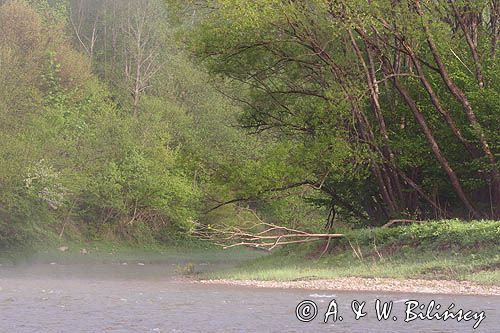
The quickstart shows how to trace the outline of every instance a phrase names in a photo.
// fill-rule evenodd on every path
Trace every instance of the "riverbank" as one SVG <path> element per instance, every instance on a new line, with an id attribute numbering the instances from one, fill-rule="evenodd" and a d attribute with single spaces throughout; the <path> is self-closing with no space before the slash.
<path id="1" fill-rule="evenodd" d="M 325 243 L 316 243 L 288 246 L 269 253 L 243 248 L 225 250 L 205 242 L 195 241 L 173 244 L 140 246 L 133 244 L 110 242 L 69 242 L 63 241 L 34 249 L 2 251 L 0 257 L 0 266 L 40 264 L 55 264 L 66 265 L 99 263 L 104 264 L 171 266 L 172 275 L 202 284 L 219 284 L 273 288 L 294 288 L 332 290 L 404 292 L 453 294 L 500 295 L 500 221 L 477 221 L 471 222 L 449 221 L 438 221 L 423 224 L 397 227 L 354 230 L 346 233 L 345 239 L 333 239 L 327 248 Z"/>
<path id="2" fill-rule="evenodd" d="M 380 228 L 356 230 L 346 233 L 345 239 L 332 240 L 327 249 L 326 242 L 289 246 L 278 250 L 267 256 L 244 262 L 236 267 L 206 274 L 202 283 L 221 283 L 270 287 L 355 290 L 372 290 L 444 293 L 498 294 L 500 286 L 500 221 L 482 221 L 464 222 L 453 220 L 431 222 L 391 228 Z"/>
<path id="3" fill-rule="evenodd" d="M 413 293 L 436 294 L 475 295 L 491 295 L 500 296 L 500 286 L 490 285 L 484 285 L 467 281 L 408 279 L 404 280 L 385 278 L 369 278 L 352 277 L 348 278 L 341 278 L 312 280 L 290 281 L 270 281 L 248 280 L 230 280 L 226 279 L 210 280 L 199 280 L 193 282 L 195 283 L 265 288 L 299 289 L 339 291 L 372 292 L 390 292 Z"/>

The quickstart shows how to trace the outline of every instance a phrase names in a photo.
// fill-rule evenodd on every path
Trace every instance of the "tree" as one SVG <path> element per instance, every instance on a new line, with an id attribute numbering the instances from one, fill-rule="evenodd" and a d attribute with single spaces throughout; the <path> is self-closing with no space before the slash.
<path id="1" fill-rule="evenodd" d="M 498 216 L 498 167 L 494 147 L 498 147 L 497 123 L 489 108 L 494 105 L 498 66 L 493 60 L 497 36 L 495 4 L 485 1 L 475 3 L 422 1 L 310 1 L 306 2 L 266 1 L 245 2 L 235 1 L 203 1 L 199 22 L 192 35 L 195 50 L 213 71 L 232 80 L 237 88 L 233 96 L 247 110 L 242 125 L 260 133 L 270 132 L 284 139 L 319 144 L 315 163 L 306 165 L 317 182 L 341 191 L 340 197 L 361 206 L 374 220 L 405 215 L 426 217 L 451 215 L 466 217 Z M 326 143 L 342 142 L 349 147 L 350 155 L 335 154 Z M 466 72 L 469 67 L 465 62 L 471 62 L 476 74 L 471 79 Z M 360 182 L 357 197 L 352 190 L 357 178 Z M 344 168 L 333 170 L 329 164 L 344 164 Z M 369 169 L 370 173 L 363 173 L 357 164 Z M 462 105 L 464 113 L 457 112 L 457 103 Z M 489 50 L 480 56 L 476 54 L 480 50 Z M 464 60 L 456 54 L 471 56 Z M 430 151 L 434 159 L 426 158 Z"/>
<path id="2" fill-rule="evenodd" d="M 0 77 L 4 88 L 0 92 L 0 157 L 0 247 L 31 242 L 46 238 L 51 232 L 61 237 L 76 230 L 92 237 L 102 237 L 108 232 L 124 238 L 145 241 L 166 240 L 190 233 L 200 209 L 200 194 L 185 173 L 177 150 L 173 147 L 168 119 L 162 110 L 152 109 L 134 116 L 115 103 L 107 85 L 92 74 L 89 56 L 76 51 L 66 33 L 72 29 L 52 13 L 51 7 L 33 8 L 25 1 L 9 1 L 0 6 Z M 101 39 L 96 38 L 93 66 L 99 67 Z"/>
<path id="3" fill-rule="evenodd" d="M 123 86 L 128 90 L 128 96 L 131 96 L 133 113 L 137 115 L 141 98 L 147 90 L 151 88 L 155 76 L 162 67 L 168 50 L 167 23 L 164 7 L 161 2 L 156 0 L 124 1 L 115 0 L 90 2 L 81 0 L 74 0 L 72 3 L 70 16 L 76 39 L 91 59 L 98 57 L 96 67 L 103 75 L 105 79 L 110 80 L 120 91 Z"/>

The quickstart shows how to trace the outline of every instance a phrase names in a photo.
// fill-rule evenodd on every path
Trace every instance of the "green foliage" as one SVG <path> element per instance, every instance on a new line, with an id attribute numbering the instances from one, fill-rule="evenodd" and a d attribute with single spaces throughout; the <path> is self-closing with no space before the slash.
<path id="1" fill-rule="evenodd" d="M 285 161 L 279 162 L 268 158 L 266 144 L 248 136 L 235 126 L 239 109 L 208 83 L 211 78 L 193 63 L 171 37 L 161 1 L 143 2 L 136 12 L 133 1 L 113 3 L 50 1 L 37 2 L 7 1 L 0 9 L 2 31 L 7 32 L 0 37 L 0 74 L 5 86 L 0 92 L 1 143 L 0 204 L 1 211 L 0 238 L 2 245 L 35 241 L 46 238 L 48 234 L 113 240 L 119 238 L 141 243 L 189 238 L 196 221 L 208 219 L 202 213 L 218 201 L 242 194 L 254 194 L 266 186 L 276 184 L 277 169 L 286 167 Z M 123 70 L 141 56 L 135 51 L 152 54 L 143 66 L 155 70 L 143 73 L 148 81 L 137 102 L 130 97 L 133 67 Z M 141 15 L 152 11 L 154 15 L 141 28 L 146 46 L 140 51 L 133 48 L 136 37 L 128 25 L 141 23 Z M 98 36 L 93 55 L 89 54 L 88 43 L 94 27 Z M 265 166 L 256 165 L 261 158 L 266 158 Z M 232 212 L 223 218 L 235 220 Z M 241 177 L 247 177 L 246 184 L 241 183 Z"/>
<path id="2" fill-rule="evenodd" d="M 420 16 L 415 7 L 389 1 L 338 1 L 330 4 L 317 0 L 305 2 L 212 0 L 202 9 L 193 1 L 164 1 L 0 0 L 0 169 L 0 242 L 7 244 L 34 241 L 73 230 L 87 238 L 122 238 L 138 242 L 171 241 L 189 236 L 197 222 L 235 225 L 255 222 L 258 216 L 274 223 L 319 231 L 332 207 L 337 213 L 335 227 L 378 225 L 392 217 L 429 218 L 445 215 L 434 207 L 439 206 L 449 216 L 467 216 L 456 187 L 428 142 L 432 134 L 468 197 L 483 215 L 495 215 L 492 175 L 498 166 L 483 151 L 482 138 L 487 140 L 493 155 L 499 155 L 499 64 L 491 54 L 488 26 L 478 25 L 478 49 L 483 56 L 476 64 L 466 40 L 439 14 L 451 11 L 447 4 L 429 1 Z M 459 100 L 451 93 L 438 72 L 423 26 L 428 25 L 449 75 L 471 103 L 478 123 L 473 127 Z M 398 80 L 416 102 L 418 111 L 428 124 L 430 135 L 414 119 L 415 112 L 396 90 L 383 58 L 400 60 Z M 464 141 L 475 148 L 464 154 L 464 147 L 429 96 L 430 87 L 459 129 Z M 411 237 L 392 228 L 372 237 L 409 240 L 433 230 L 409 228 Z M 377 83 L 377 96 L 387 133 L 383 131 L 367 81 L 367 71 Z M 411 52 L 395 53 L 399 45 L 385 45 L 399 39 L 399 33 L 413 50 L 417 60 L 410 59 Z M 488 1 L 480 1 L 469 10 L 489 18 Z M 213 207 L 236 198 L 238 203 L 205 215 Z M 439 240 L 445 221 L 433 237 L 421 236 L 424 242 Z M 475 68 L 481 68 L 485 86 L 478 86 Z M 417 61 L 423 66 L 423 75 L 415 75 Z M 175 17 L 174 9 L 189 11 Z M 421 77 L 426 77 L 430 86 L 422 84 Z"/>
<path id="3" fill-rule="evenodd" d="M 1 24 L 12 24 L 1 29 L 9 32 L 0 39 L 0 74 L 5 79 L 0 98 L 1 138 L 0 153 L 2 157 L 0 176 L 0 241 L 2 247 L 44 239 L 52 232 L 60 232 L 69 223 L 90 233 L 90 237 L 105 237 L 104 229 L 121 237 L 138 241 L 167 240 L 189 233 L 198 214 L 200 194 L 182 168 L 177 151 L 171 143 L 171 126 L 164 110 L 158 110 L 145 103 L 146 112 L 138 118 L 122 110 L 113 101 L 108 89 L 90 73 L 88 62 L 68 42 L 63 28 L 54 30 L 50 42 L 46 42 L 50 22 L 46 21 L 25 3 L 15 1 L 0 6 Z M 53 7 L 39 4 L 35 10 L 44 13 Z M 12 22 L 13 16 L 21 19 Z"/>
<path id="4" fill-rule="evenodd" d="M 413 247 L 424 247 L 438 249 L 444 246 L 456 248 L 468 248 L 479 247 L 498 246 L 498 240 L 500 236 L 500 221 L 477 221 L 465 222 L 458 220 L 442 220 L 433 222 L 421 223 L 415 223 L 408 226 L 402 226 L 391 228 L 380 228 L 355 231 L 347 234 L 347 239 L 355 242 L 364 246 L 370 246 L 370 244 L 382 244 L 386 246 L 396 245 L 400 246 L 409 245 Z"/>
<path id="5" fill-rule="evenodd" d="M 224 78 L 229 86 L 226 90 L 245 109 L 239 122 L 262 137 L 273 138 L 271 153 L 245 165 L 238 177 L 252 193 L 281 184 L 308 179 L 324 184 L 339 195 L 344 218 L 350 218 L 354 206 L 368 215 L 372 224 L 381 223 L 388 218 L 401 216 L 425 218 L 436 218 L 435 206 L 447 207 L 451 216 L 467 217 L 466 201 L 471 201 L 484 216 L 498 216 L 498 208 L 492 207 L 499 196 L 491 193 L 500 190 L 490 175 L 498 171 L 498 114 L 498 62 L 492 52 L 495 32 L 486 24 L 474 25 L 474 20 L 485 23 L 494 15 L 487 1 L 479 1 L 472 7 L 468 2 L 456 4 L 460 15 L 467 17 L 468 33 L 477 36 L 476 46 L 481 57 L 475 60 L 451 4 L 432 1 L 415 3 L 383 1 L 310 1 L 306 2 L 210 0 L 210 9 L 184 25 L 191 50 L 207 65 L 212 74 Z M 436 41 L 436 51 L 448 75 L 467 101 L 463 102 L 444 82 L 427 38 Z M 415 102 L 415 111 L 397 88 L 391 71 L 396 71 L 397 80 Z M 463 111 L 466 104 L 471 105 L 477 124 Z M 484 86 L 480 86 L 476 72 L 479 67 L 485 80 Z M 399 177 L 402 173 L 413 181 L 414 186 Z M 196 6 L 189 2 L 185 7 L 192 10 Z M 415 121 L 416 112 L 424 121 Z M 488 153 L 484 143 L 488 143 L 492 153 Z M 441 151 L 431 150 L 436 143 Z M 416 64 L 423 69 L 417 74 Z M 458 183 L 449 180 L 456 176 Z"/>

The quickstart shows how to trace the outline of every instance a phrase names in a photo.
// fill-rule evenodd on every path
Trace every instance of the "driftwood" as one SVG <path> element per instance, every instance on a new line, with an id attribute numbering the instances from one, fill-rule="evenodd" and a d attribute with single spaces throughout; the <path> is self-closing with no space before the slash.
<path id="1" fill-rule="evenodd" d="M 203 239 L 211 240 L 225 249 L 240 246 L 246 246 L 271 250 L 278 246 L 297 243 L 304 243 L 327 239 L 344 237 L 344 234 L 320 233 L 310 233 L 264 222 L 255 224 L 251 227 L 244 230 L 234 226 L 229 226 L 225 225 L 221 227 L 207 226 L 198 225 L 198 229 L 194 234 Z M 258 232 L 254 229 L 265 229 Z"/>
<path id="2" fill-rule="evenodd" d="M 344 237 L 344 234 L 328 233 L 311 233 L 304 231 L 277 225 L 263 221 L 253 210 L 246 209 L 254 214 L 258 222 L 247 227 L 223 225 L 223 224 L 215 226 L 198 224 L 194 234 L 202 239 L 209 240 L 226 249 L 239 246 L 245 246 L 254 248 L 263 249 L 270 251 L 278 246 L 282 245 L 311 242 L 321 240 L 329 240 L 336 238 Z"/>

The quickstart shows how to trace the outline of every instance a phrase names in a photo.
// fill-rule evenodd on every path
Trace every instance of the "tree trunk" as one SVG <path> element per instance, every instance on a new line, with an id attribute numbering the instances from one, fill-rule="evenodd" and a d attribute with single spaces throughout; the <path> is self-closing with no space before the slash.
<path id="1" fill-rule="evenodd" d="M 455 16 L 465 36 L 467 43 L 468 44 L 474 61 L 476 78 L 478 82 L 479 87 L 482 88 L 484 87 L 484 78 L 482 72 L 481 59 L 478 52 L 477 45 L 478 41 L 477 40 L 478 18 L 476 17 L 473 18 L 469 27 L 467 25 L 462 15 L 459 11 L 454 2 L 454 0 L 449 0 L 451 6 Z M 419 6 L 419 0 L 416 0 L 417 6 Z"/>
<path id="2" fill-rule="evenodd" d="M 430 128 L 429 128 L 424 116 L 413 99 L 408 91 L 402 86 L 397 78 L 394 78 L 393 82 L 395 87 L 412 111 L 436 158 L 446 173 L 455 192 L 473 218 L 480 218 L 481 216 L 471 203 L 465 194 L 457 176 L 447 160 L 444 156 Z"/>
<path id="3" fill-rule="evenodd" d="M 493 202 L 500 202 L 500 173 L 497 166 L 496 158 L 490 148 L 480 124 L 465 93 L 461 90 L 451 78 L 443 62 L 440 54 L 435 44 L 429 29 L 428 25 L 424 20 L 423 15 L 424 15 L 419 5 L 419 1 L 416 0 L 418 14 L 422 17 L 422 23 L 423 27 L 429 47 L 437 65 L 438 65 L 439 72 L 448 89 L 457 100 L 462 104 L 468 120 L 475 131 L 479 133 L 479 140 L 483 151 L 487 157 L 492 168 L 491 175 L 492 199 Z M 496 208 L 492 218 L 500 216 L 500 205 L 496 205 Z M 497 7 L 499 6 L 497 1 Z"/>

